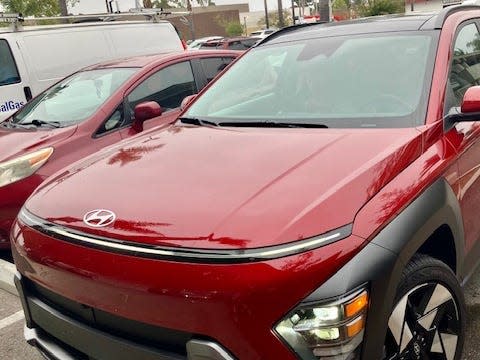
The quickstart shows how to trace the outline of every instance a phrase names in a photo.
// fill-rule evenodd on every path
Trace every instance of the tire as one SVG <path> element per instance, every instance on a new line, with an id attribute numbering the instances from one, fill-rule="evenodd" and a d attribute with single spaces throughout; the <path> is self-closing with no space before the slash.
<path id="1" fill-rule="evenodd" d="M 462 290 L 453 272 L 447 265 L 440 261 L 424 255 L 415 255 L 403 271 L 390 317 L 384 347 L 384 360 L 460 360 L 462 353 L 465 337 L 465 325 L 466 309 Z"/>

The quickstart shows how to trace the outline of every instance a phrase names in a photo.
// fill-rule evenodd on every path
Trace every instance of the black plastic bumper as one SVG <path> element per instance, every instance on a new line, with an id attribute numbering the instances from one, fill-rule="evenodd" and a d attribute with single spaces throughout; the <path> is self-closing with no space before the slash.
<path id="1" fill-rule="evenodd" d="M 24 310 L 26 322 L 24 333 L 27 342 L 38 349 L 45 358 L 52 360 L 101 360 L 105 359 L 128 360 L 134 359 L 155 360 L 235 360 L 232 356 L 217 343 L 210 341 L 191 339 L 185 344 L 187 356 L 180 355 L 134 342 L 127 339 L 115 336 L 80 322 L 64 314 L 26 291 L 26 287 L 21 274 L 17 273 L 15 277 L 15 282 Z"/>

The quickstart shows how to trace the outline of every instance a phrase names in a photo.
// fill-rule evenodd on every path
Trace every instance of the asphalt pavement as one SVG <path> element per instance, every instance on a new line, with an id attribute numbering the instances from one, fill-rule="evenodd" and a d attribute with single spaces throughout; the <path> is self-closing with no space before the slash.
<path id="1" fill-rule="evenodd" d="M 13 295 L 7 286 L 7 290 L 0 288 L 0 360 L 43 360 L 44 358 L 33 348 L 24 342 L 23 333 L 24 320 L 20 302 L 17 296 Z M 480 360 L 480 341 L 478 341 L 478 334 L 480 334 L 480 267 L 472 277 L 465 290 L 465 295 L 468 313 L 466 344 L 462 360 Z M 5 263 L 5 259 L 11 261 L 6 253 L 0 253 L 0 274 L 2 271 L 2 263 Z"/>

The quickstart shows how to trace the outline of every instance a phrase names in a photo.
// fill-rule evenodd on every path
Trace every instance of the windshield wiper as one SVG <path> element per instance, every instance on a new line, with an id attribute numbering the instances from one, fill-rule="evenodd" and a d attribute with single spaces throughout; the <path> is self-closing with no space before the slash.
<path id="1" fill-rule="evenodd" d="M 218 126 L 218 124 L 214 122 L 197 118 L 182 117 L 179 119 L 182 123 L 189 124 L 204 126 Z"/>
<path id="2" fill-rule="evenodd" d="M 56 121 L 47 121 L 35 119 L 30 122 L 22 123 L 16 123 L 14 124 L 21 125 L 26 125 L 24 126 L 33 125 L 39 127 L 46 125 L 46 126 L 50 126 L 54 128 L 60 128 L 61 126 L 60 122 Z"/>
<path id="3" fill-rule="evenodd" d="M 24 126 L 23 124 L 12 122 L 14 121 L 8 120 L 6 120 L 1 123 L 0 122 L 0 126 L 7 128 L 13 129 L 14 128 L 31 129 L 35 129 L 35 127 L 28 126 Z"/>
<path id="4" fill-rule="evenodd" d="M 328 128 L 328 126 L 324 124 L 318 123 L 294 123 L 286 122 L 264 121 L 254 121 L 250 122 L 224 122 L 218 123 L 218 126 L 235 127 L 262 127 L 283 128 Z"/>

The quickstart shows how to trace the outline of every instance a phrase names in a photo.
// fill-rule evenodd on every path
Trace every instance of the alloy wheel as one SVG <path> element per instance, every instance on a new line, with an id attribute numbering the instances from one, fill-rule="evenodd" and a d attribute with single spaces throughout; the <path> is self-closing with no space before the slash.
<path id="1" fill-rule="evenodd" d="M 385 343 L 385 360 L 454 360 L 457 352 L 457 347 L 461 326 L 461 322 L 455 298 L 447 287 L 439 283 L 429 282 L 417 286 L 409 291 L 396 304 L 388 321 L 388 331 Z"/>

